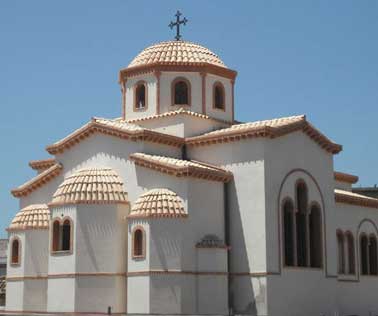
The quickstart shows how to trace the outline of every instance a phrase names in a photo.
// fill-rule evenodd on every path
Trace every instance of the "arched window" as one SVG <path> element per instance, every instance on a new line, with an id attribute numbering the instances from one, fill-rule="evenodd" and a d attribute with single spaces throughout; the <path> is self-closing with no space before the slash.
<path id="1" fill-rule="evenodd" d="M 369 274 L 368 261 L 368 239 L 366 235 L 364 234 L 363 233 L 360 237 L 360 254 L 361 270 L 361 274 L 363 275 L 367 275 Z"/>
<path id="2" fill-rule="evenodd" d="M 16 265 L 20 264 L 20 242 L 18 238 L 14 238 L 12 241 L 11 246 L 11 265 Z"/>
<path id="3" fill-rule="evenodd" d="M 301 267 L 307 266 L 308 257 L 307 254 L 307 187 L 305 183 L 299 180 L 296 187 L 297 208 L 296 217 L 296 227 L 297 239 L 296 237 L 297 245 L 297 265 Z"/>
<path id="4" fill-rule="evenodd" d="M 341 231 L 337 231 L 337 237 L 338 255 L 338 274 L 345 274 L 345 255 L 344 240 L 344 236 L 342 232 Z"/>
<path id="5" fill-rule="evenodd" d="M 71 224 L 70 220 L 66 219 L 63 223 L 62 236 L 62 251 L 66 251 L 70 250 L 71 246 Z"/>
<path id="6" fill-rule="evenodd" d="M 368 252 L 369 264 L 369 274 L 372 275 L 377 275 L 378 273 L 378 269 L 377 246 L 377 240 L 375 236 L 373 235 L 372 234 L 369 238 L 369 243 L 368 247 L 369 253 Z"/>
<path id="7" fill-rule="evenodd" d="M 310 267 L 320 268 L 322 265 L 322 232 L 321 225 L 322 227 L 321 213 L 320 208 L 316 205 L 312 205 L 309 216 L 309 233 L 310 243 Z"/>
<path id="8" fill-rule="evenodd" d="M 295 264 L 294 253 L 295 249 L 294 240 L 294 209 L 293 204 L 290 200 L 286 200 L 283 206 L 283 218 L 284 226 L 283 224 L 284 240 L 284 246 L 285 266 L 294 266 Z"/>
<path id="9" fill-rule="evenodd" d="M 172 83 L 172 105 L 190 105 L 191 102 L 190 97 L 190 82 L 187 80 L 183 78 L 176 78 Z"/>
<path id="10" fill-rule="evenodd" d="M 147 106 L 147 84 L 143 81 L 136 83 L 134 90 L 134 110 L 138 110 L 145 109 Z"/>
<path id="11" fill-rule="evenodd" d="M 132 237 L 132 257 L 135 258 L 143 258 L 145 255 L 145 249 L 144 232 L 143 228 L 139 227 L 138 227 L 134 229 Z"/>
<path id="12" fill-rule="evenodd" d="M 72 251 L 72 223 L 71 219 L 67 218 L 63 219 L 64 220 L 57 219 L 53 221 L 52 230 L 52 242 L 51 246 L 52 248 L 52 252 L 65 252 Z"/>
<path id="13" fill-rule="evenodd" d="M 53 238 L 52 245 L 52 250 L 55 251 L 59 251 L 60 245 L 60 224 L 59 220 L 55 220 L 53 223 L 53 227 L 52 238 Z"/>
<path id="14" fill-rule="evenodd" d="M 349 232 L 346 233 L 346 237 L 348 256 L 348 268 L 347 273 L 351 275 L 354 275 L 355 273 L 355 255 L 354 240 L 353 235 Z"/>
<path id="15" fill-rule="evenodd" d="M 225 93 L 224 86 L 219 82 L 215 82 L 213 88 L 213 108 L 224 110 L 225 108 Z"/>

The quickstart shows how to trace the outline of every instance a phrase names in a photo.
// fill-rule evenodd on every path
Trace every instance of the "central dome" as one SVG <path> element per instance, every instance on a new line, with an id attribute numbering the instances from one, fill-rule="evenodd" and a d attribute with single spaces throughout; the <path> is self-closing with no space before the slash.
<path id="1" fill-rule="evenodd" d="M 222 60 L 214 53 L 205 47 L 189 42 L 179 40 L 181 41 L 171 41 L 163 42 L 147 47 L 134 58 L 128 67 L 132 67 L 155 64 L 182 65 L 197 65 L 206 63 L 226 68 L 226 67 Z"/>

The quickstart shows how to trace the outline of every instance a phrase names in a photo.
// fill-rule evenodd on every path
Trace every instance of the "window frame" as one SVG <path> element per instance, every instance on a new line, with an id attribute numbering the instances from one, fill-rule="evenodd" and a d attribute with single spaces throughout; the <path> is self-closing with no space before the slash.
<path id="1" fill-rule="evenodd" d="M 183 77 L 176 77 L 171 83 L 171 106 L 176 107 L 191 107 L 191 84 L 189 80 L 187 78 Z M 178 82 L 182 82 L 181 81 L 185 82 L 187 86 L 188 94 L 188 103 L 186 104 L 176 104 L 175 101 L 175 87 Z"/>
<path id="2" fill-rule="evenodd" d="M 62 218 L 56 217 L 51 220 L 50 229 L 50 253 L 53 255 L 69 255 L 73 254 L 73 246 L 74 228 L 74 224 L 72 218 L 68 216 L 66 216 Z M 62 250 L 63 246 L 63 226 L 66 221 L 69 221 L 70 225 L 70 232 L 69 249 L 67 250 Z M 54 225 L 57 221 L 59 223 L 59 227 L 58 238 L 59 236 L 58 245 L 58 250 L 55 249 L 54 244 Z"/>
<path id="3" fill-rule="evenodd" d="M 21 266 L 21 252 L 22 246 L 21 239 L 17 236 L 13 236 L 10 243 L 10 252 L 9 261 L 9 265 L 13 267 Z M 14 262 L 13 260 L 14 256 L 13 249 L 13 245 L 17 240 L 18 244 L 17 262 Z"/>
<path id="4" fill-rule="evenodd" d="M 213 85 L 213 98 L 212 107 L 215 111 L 216 110 L 224 112 L 226 111 L 226 97 L 225 88 L 222 82 L 218 81 L 215 81 Z M 215 98 L 216 88 L 219 87 L 220 87 L 222 91 L 223 97 L 223 108 L 220 108 L 216 106 L 216 96 Z"/>
<path id="5" fill-rule="evenodd" d="M 146 81 L 144 80 L 140 80 L 136 82 L 133 87 L 133 108 L 134 112 L 142 112 L 147 110 L 148 108 L 148 85 Z M 137 106 L 137 89 L 139 85 L 143 85 L 145 89 L 145 106 L 140 108 L 138 107 Z"/>
<path id="6" fill-rule="evenodd" d="M 131 255 L 132 259 L 137 260 L 142 260 L 146 258 L 146 234 L 145 230 L 143 226 L 137 225 L 139 226 L 134 227 L 132 231 L 131 250 Z M 135 252 L 135 235 L 137 231 L 141 231 L 142 235 L 142 243 L 141 248 L 142 246 L 141 253 L 143 254 L 139 255 L 136 255 Z"/>

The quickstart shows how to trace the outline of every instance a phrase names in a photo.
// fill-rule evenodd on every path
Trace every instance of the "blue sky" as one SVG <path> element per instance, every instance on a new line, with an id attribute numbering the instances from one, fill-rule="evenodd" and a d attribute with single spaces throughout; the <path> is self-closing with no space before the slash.
<path id="1" fill-rule="evenodd" d="M 21 184 L 35 174 L 28 166 L 29 160 L 49 157 L 44 148 L 79 127 L 93 116 L 116 117 L 121 114 L 120 91 L 117 81 L 118 70 L 126 66 L 139 51 L 150 44 L 173 38 L 174 33 L 167 26 L 178 8 L 190 21 L 183 31 L 184 39 L 202 44 L 217 53 L 229 67 L 239 71 L 235 90 L 236 120 L 249 121 L 304 113 L 312 123 L 332 139 L 344 146 L 344 151 L 335 157 L 335 169 L 359 175 L 361 185 L 372 185 L 378 182 L 377 158 L 378 76 L 378 0 L 291 1 L 181 1 L 71 0 L 59 1 L 43 0 L 25 1 L 0 1 L 0 108 L 1 112 L 0 139 L 2 145 L 0 160 L 0 237 L 6 237 L 4 229 L 18 209 L 18 202 L 9 193 L 10 189 Z"/>

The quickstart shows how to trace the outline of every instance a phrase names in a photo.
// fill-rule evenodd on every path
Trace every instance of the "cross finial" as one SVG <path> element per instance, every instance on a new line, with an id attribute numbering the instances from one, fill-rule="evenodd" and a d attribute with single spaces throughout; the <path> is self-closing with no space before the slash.
<path id="1" fill-rule="evenodd" d="M 178 42 L 180 40 L 182 36 L 181 37 L 180 30 L 180 26 L 181 24 L 186 25 L 186 24 L 188 21 L 185 17 L 181 20 L 180 21 L 180 16 L 183 14 L 179 11 L 177 11 L 176 15 L 175 13 L 176 18 L 176 22 L 171 21 L 169 25 L 168 25 L 172 30 L 176 25 L 176 34 L 175 38 Z"/>

